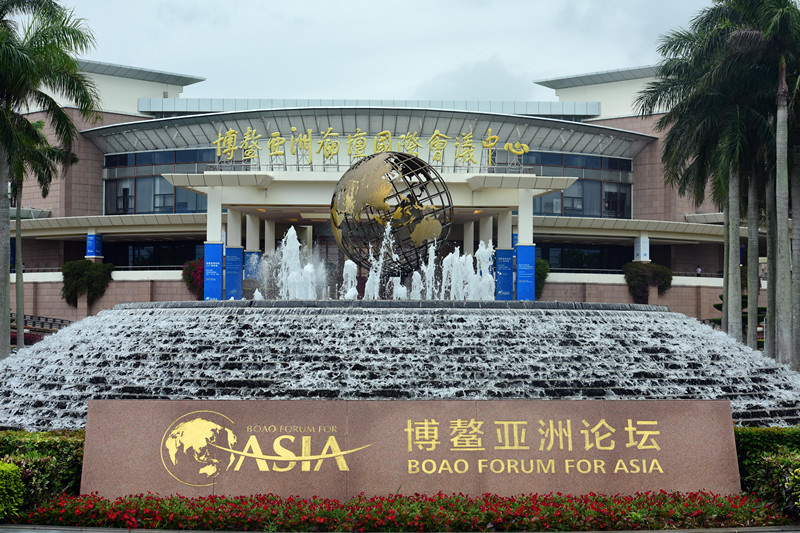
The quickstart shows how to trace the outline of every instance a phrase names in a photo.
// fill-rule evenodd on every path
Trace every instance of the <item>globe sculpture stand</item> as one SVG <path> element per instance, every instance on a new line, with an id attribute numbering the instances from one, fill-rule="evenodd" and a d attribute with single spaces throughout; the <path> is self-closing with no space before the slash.
<path id="1" fill-rule="evenodd" d="M 450 193 L 444 181 L 437 171 L 423 160 L 410 154 L 395 152 L 382 152 L 361 159 L 347 170 L 335 187 L 331 204 L 331 222 L 335 238 L 348 257 L 360 266 L 369 269 L 387 239 L 393 253 L 384 256 L 382 276 L 404 276 L 418 269 L 427 258 L 429 246 L 435 245 L 437 249 L 448 236 L 452 223 L 453 208 Z"/>

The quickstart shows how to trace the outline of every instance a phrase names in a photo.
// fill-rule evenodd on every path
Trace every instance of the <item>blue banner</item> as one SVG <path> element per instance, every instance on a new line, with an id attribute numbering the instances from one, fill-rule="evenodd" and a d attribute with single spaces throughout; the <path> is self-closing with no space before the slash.
<path id="1" fill-rule="evenodd" d="M 235 247 L 231 248 L 226 248 L 225 267 L 225 299 L 234 299 L 238 300 L 242 298 L 243 266 L 243 249 L 240 247 Z"/>
<path id="2" fill-rule="evenodd" d="M 535 301 L 535 245 L 525 245 L 517 244 L 517 273 L 516 286 L 517 300 L 524 301 Z"/>
<path id="3" fill-rule="evenodd" d="M 86 257 L 102 257 L 102 235 L 96 234 L 87 234 L 86 239 Z"/>
<path id="4" fill-rule="evenodd" d="M 513 300 L 513 270 L 514 250 L 508 249 L 497 249 L 495 253 L 496 257 L 495 282 L 496 292 L 496 300 Z"/>
<path id="5" fill-rule="evenodd" d="M 222 243 L 205 243 L 204 248 L 204 300 L 221 300 L 223 296 L 223 274 L 222 269 L 223 251 L 223 247 Z"/>
<path id="6" fill-rule="evenodd" d="M 259 265 L 261 254 L 259 251 L 244 251 L 244 279 L 254 279 L 259 280 Z"/>

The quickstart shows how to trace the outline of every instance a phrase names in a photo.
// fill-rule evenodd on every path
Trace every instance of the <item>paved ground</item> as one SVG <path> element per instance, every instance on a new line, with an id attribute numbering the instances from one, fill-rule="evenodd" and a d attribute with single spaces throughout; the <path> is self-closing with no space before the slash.
<path id="1" fill-rule="evenodd" d="M 39 526 L 0 525 L 0 533 L 20 533 L 24 532 L 47 533 L 77 533 L 81 532 L 94 533 L 115 533 L 128 530 L 113 528 L 98 528 Z M 776 527 L 734 528 L 670 530 L 670 533 L 699 533 L 703 532 L 708 533 L 800 533 L 800 526 L 781 526 Z M 182 533 L 187 530 L 157 530 L 166 533 Z M 643 533 L 641 531 L 621 531 L 615 533 Z M 215 531 L 214 533 L 237 533 L 235 532 Z M 208 531 L 198 531 L 196 533 L 213 533 Z"/>

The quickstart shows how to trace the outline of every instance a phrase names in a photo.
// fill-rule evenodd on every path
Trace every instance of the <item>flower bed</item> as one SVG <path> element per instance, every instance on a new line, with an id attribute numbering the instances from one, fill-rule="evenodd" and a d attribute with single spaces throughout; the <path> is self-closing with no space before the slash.
<path id="1" fill-rule="evenodd" d="M 722 496 L 704 492 L 681 494 L 660 491 L 627 496 L 605 496 L 592 494 L 579 496 L 557 494 L 520 496 L 512 498 L 489 495 L 473 498 L 460 495 L 360 497 L 344 502 L 318 498 L 306 499 L 265 495 L 235 498 L 217 497 L 193 498 L 176 497 L 160 498 L 151 494 L 126 497 L 111 501 L 95 495 L 63 496 L 33 510 L 28 516 L 19 518 L 18 523 L 90 527 L 229 530 L 330 531 L 508 531 L 609 530 L 744 527 L 784 525 L 789 521 L 763 501 L 746 495 Z"/>

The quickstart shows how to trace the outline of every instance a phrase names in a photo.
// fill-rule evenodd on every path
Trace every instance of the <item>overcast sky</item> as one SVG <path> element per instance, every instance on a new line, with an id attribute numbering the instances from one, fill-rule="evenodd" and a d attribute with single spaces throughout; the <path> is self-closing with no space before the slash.
<path id="1" fill-rule="evenodd" d="M 86 59 L 203 77 L 207 80 L 185 88 L 183 97 L 523 100 L 555 100 L 554 91 L 534 85 L 533 81 L 585 73 L 649 65 L 660 61 L 656 49 L 659 35 L 689 24 L 693 17 L 712 0 L 409 0 L 392 2 L 384 0 L 261 0 L 218 1 L 200 0 L 64 0 L 93 30 L 98 44 Z"/>

